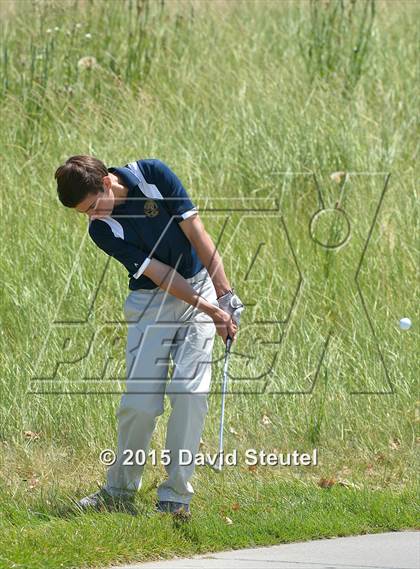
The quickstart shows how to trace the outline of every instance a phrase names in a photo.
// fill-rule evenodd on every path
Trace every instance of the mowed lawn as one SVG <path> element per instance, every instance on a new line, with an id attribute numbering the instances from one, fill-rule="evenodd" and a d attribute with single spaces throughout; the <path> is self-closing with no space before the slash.
<path id="1" fill-rule="evenodd" d="M 418 527 L 418 490 L 416 479 L 419 412 L 416 348 L 418 344 L 418 257 L 416 238 L 419 222 L 415 169 L 417 151 L 416 120 L 418 116 L 416 38 L 417 2 L 291 2 L 218 0 L 129 2 L 20 0 L 0 3 L 0 67 L 2 186 L 2 257 L 0 413 L 0 568 L 89 567 L 264 544 Z M 201 217 L 221 252 L 227 274 L 246 305 L 231 362 L 225 421 L 225 451 L 238 453 L 238 462 L 219 473 L 198 465 L 193 480 L 192 522 L 183 525 L 152 513 L 157 486 L 166 474 L 162 464 L 147 464 L 137 500 L 140 515 L 112 514 L 76 515 L 69 502 L 97 490 L 107 471 L 98 458 L 101 451 L 116 446 L 116 411 L 124 388 L 126 327 L 122 308 L 128 290 L 126 270 L 97 249 L 87 236 L 87 219 L 58 204 L 54 176 L 57 167 L 74 154 L 92 154 L 114 167 L 143 158 L 160 158 L 175 171 L 200 209 Z M 214 352 L 212 394 L 200 451 L 217 451 L 223 345 L 219 339 Z M 318 464 L 306 466 L 249 465 L 244 458 L 247 448 L 275 453 L 318 451 Z M 170 406 L 167 399 L 151 444 L 158 454 L 163 449 Z M 403 332 L 397 323 L 401 317 L 411 317 L 413 328 Z"/>

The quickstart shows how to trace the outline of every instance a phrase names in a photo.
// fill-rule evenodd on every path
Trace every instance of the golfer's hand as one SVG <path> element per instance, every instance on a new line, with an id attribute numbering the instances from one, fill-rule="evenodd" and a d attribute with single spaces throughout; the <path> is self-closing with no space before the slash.
<path id="1" fill-rule="evenodd" d="M 217 334 L 221 336 L 225 344 L 229 335 L 234 341 L 237 330 L 237 326 L 235 322 L 233 322 L 231 315 L 219 308 L 215 313 L 213 317 L 214 322 L 216 327 Z"/>
<path id="2" fill-rule="evenodd" d="M 239 326 L 241 313 L 244 309 L 244 305 L 239 298 L 233 291 L 230 291 L 225 294 L 221 296 L 217 299 L 218 304 L 221 309 L 231 315 L 232 319 L 238 327 Z"/>

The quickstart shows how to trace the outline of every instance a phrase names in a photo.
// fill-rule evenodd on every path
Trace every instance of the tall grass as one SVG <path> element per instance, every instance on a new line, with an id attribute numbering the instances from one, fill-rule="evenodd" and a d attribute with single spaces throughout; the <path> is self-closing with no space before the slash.
<path id="1" fill-rule="evenodd" d="M 414 479 L 416 360 L 417 324 L 406 334 L 396 326 L 400 316 L 416 316 L 416 251 L 414 237 L 418 223 L 414 171 L 416 152 L 416 2 L 391 2 L 369 2 L 196 2 L 124 1 L 105 3 L 98 0 L 18 2 L 1 17 L 1 75 L 0 79 L 2 180 L 2 341 L 0 393 L 1 482 L 5 495 L 29 504 L 50 488 L 71 492 L 104 476 L 98 461 L 99 449 L 115 445 L 115 412 L 124 383 L 124 324 L 108 324 L 122 319 L 122 304 L 127 293 L 126 270 L 111 261 L 98 288 L 107 260 L 86 237 L 86 219 L 60 206 L 55 196 L 54 171 L 70 154 L 94 154 L 108 165 L 120 165 L 144 157 L 158 157 L 171 166 L 201 208 L 203 221 L 220 248 L 230 279 L 247 305 L 233 359 L 227 408 L 227 448 L 304 449 L 319 445 L 320 468 L 289 473 L 304 478 L 349 468 L 352 476 L 367 485 L 405 485 Z M 316 210 L 334 209 L 343 187 L 329 176 L 339 170 L 347 173 L 345 199 L 340 202 L 351 223 L 351 238 L 343 248 L 325 249 L 310 237 L 309 225 Z M 208 449 L 215 447 L 220 406 L 220 363 L 222 344 L 216 346 L 210 409 L 203 437 Z M 369 319 L 354 279 L 388 172 L 392 175 L 358 277 Z M 315 231 L 320 241 L 334 242 L 343 230 L 326 211 Z M 72 342 L 66 353 L 76 360 L 97 333 L 88 356 L 53 373 L 67 334 Z M 169 410 L 167 406 L 152 444 L 162 447 Z M 214 484 L 204 472 L 197 472 L 196 484 Z M 80 389 L 79 395 L 42 393 Z M 82 395 L 91 388 L 115 394 Z M 43 383 L 33 380 L 42 373 L 51 379 Z M 149 483 L 154 475 L 150 467 L 145 476 Z M 323 195 L 321 208 L 315 178 Z M 30 490 L 27 479 L 39 480 Z M 258 210 L 267 203 L 271 213 Z"/>
<path id="2" fill-rule="evenodd" d="M 317 77 L 328 81 L 329 88 L 336 78 L 340 81 L 344 96 L 350 96 L 367 65 L 375 12 L 375 0 L 338 0 L 334 1 L 310 0 L 308 21 L 301 28 L 301 35 L 299 42 L 307 73 L 311 81 Z"/>

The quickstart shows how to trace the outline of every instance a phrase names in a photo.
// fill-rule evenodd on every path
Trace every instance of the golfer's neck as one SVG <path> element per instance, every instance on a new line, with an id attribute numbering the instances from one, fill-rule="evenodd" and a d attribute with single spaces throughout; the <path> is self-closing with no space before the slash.
<path id="1" fill-rule="evenodd" d="M 129 190 L 128 188 L 121 184 L 115 184 L 112 188 L 113 193 L 115 198 L 115 205 L 119 205 L 124 202 L 128 194 Z"/>

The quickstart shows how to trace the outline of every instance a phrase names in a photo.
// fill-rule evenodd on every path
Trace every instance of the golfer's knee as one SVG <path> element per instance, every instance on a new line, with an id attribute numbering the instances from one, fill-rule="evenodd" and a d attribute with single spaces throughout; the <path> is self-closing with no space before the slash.
<path id="1" fill-rule="evenodd" d="M 142 415 L 153 418 L 163 414 L 164 410 L 163 398 L 145 394 L 137 395 L 139 394 L 125 394 L 125 397 L 122 399 L 118 414 Z"/>
<path id="2" fill-rule="evenodd" d="M 186 392 L 180 391 L 182 392 L 173 392 L 168 393 L 172 408 L 177 407 L 182 408 L 186 415 L 192 411 L 197 412 L 201 415 L 207 414 L 209 406 L 208 403 L 208 393 L 192 393 Z"/>

